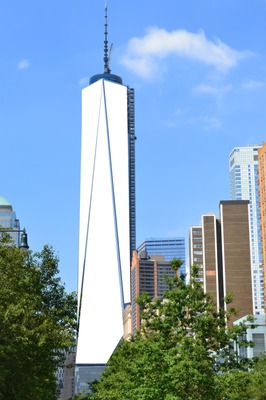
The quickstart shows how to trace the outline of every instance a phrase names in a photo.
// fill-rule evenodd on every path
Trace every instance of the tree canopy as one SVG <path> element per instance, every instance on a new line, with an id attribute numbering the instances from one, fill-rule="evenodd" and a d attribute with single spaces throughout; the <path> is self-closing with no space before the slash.
<path id="1" fill-rule="evenodd" d="M 1 278 L 0 295 L 0 399 L 7 400 L 50 400 L 57 399 L 57 383 L 55 375 L 56 370 L 64 361 L 65 353 L 72 344 L 75 337 L 76 321 L 76 293 L 67 294 L 58 274 L 58 258 L 51 247 L 45 245 L 41 252 L 34 254 L 30 251 L 24 252 L 12 245 L 6 234 L 0 240 L 0 274 Z"/>
<path id="2" fill-rule="evenodd" d="M 184 276 L 168 279 L 168 290 L 163 297 L 154 299 L 144 294 L 137 300 L 142 310 L 141 316 L 142 320 L 141 331 L 136 333 L 129 342 L 122 340 L 110 359 L 100 379 L 91 385 L 92 395 L 84 397 L 93 400 L 203 400 L 223 399 L 225 394 L 224 385 L 234 372 L 246 374 L 251 365 L 249 360 L 241 358 L 234 349 L 234 340 L 243 336 L 246 328 L 244 323 L 227 328 L 227 323 L 231 315 L 237 313 L 233 308 L 226 312 L 222 309 L 217 311 L 216 305 L 211 295 L 205 293 L 198 279 L 198 270 L 195 265 L 192 270 L 190 281 L 187 285 Z M 172 266 L 176 271 L 180 268 L 182 261 L 173 259 Z M 243 339 L 240 344 L 244 346 L 252 345 Z M 230 298 L 226 298 L 225 302 L 230 302 Z"/>

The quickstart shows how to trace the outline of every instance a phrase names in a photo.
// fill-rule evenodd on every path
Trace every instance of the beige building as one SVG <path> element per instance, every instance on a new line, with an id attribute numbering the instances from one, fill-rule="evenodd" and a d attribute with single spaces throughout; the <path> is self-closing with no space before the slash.
<path id="1" fill-rule="evenodd" d="M 135 250 L 133 253 L 131 269 L 131 302 L 132 334 L 139 330 L 141 325 L 140 308 L 135 299 L 145 292 L 153 298 L 162 297 L 164 292 L 168 290 L 168 285 L 164 278 L 172 278 L 176 273 L 171 266 L 170 262 L 165 261 L 165 256 L 157 254 L 148 256 L 144 251 L 139 253 Z"/>
<path id="2" fill-rule="evenodd" d="M 72 348 L 66 355 L 64 366 L 57 371 L 57 378 L 58 380 L 60 393 L 59 394 L 58 400 L 62 400 L 71 398 L 74 394 L 75 390 L 75 359 L 76 353 L 75 348 Z"/>
<path id="3" fill-rule="evenodd" d="M 218 307 L 235 307 L 239 312 L 237 316 L 231 318 L 230 323 L 237 319 L 249 314 L 253 314 L 252 283 L 251 258 L 250 249 L 249 209 L 249 201 L 243 200 L 239 201 L 220 201 L 220 217 L 219 219 L 213 214 L 202 215 L 202 225 L 190 228 L 190 265 L 199 264 L 199 279 L 202 283 L 205 292 L 213 295 Z M 223 301 L 225 294 L 234 294 L 233 302 L 228 306 Z"/>

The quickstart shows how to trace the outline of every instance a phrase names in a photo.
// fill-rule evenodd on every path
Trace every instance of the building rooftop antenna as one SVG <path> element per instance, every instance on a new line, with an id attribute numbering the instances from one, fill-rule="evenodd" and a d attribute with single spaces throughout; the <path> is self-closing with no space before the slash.
<path id="1" fill-rule="evenodd" d="M 113 46 L 112 43 L 109 49 L 108 46 L 108 25 L 107 4 L 107 0 L 106 0 L 105 5 L 105 22 L 104 27 L 105 25 L 104 34 L 104 59 L 103 57 L 104 65 L 104 72 L 101 74 L 97 74 L 91 77 L 90 80 L 90 84 L 91 84 L 101 79 L 103 79 L 114 82 L 120 84 L 122 84 L 122 78 L 117 75 L 111 74 L 110 64 L 111 56 Z"/>
<path id="2" fill-rule="evenodd" d="M 105 21 L 104 44 L 104 72 L 106 73 L 110 73 L 110 56 L 109 58 L 110 53 L 108 54 L 108 17 L 107 12 L 108 10 L 107 5 L 107 1 L 105 4 Z"/>

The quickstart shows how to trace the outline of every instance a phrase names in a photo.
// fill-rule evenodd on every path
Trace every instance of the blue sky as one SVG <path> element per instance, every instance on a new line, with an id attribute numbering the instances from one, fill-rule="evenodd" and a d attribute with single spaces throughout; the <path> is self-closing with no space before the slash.
<path id="1" fill-rule="evenodd" d="M 218 214 L 219 201 L 230 198 L 229 185 L 228 156 L 233 147 L 266 142 L 266 0 L 143 0 L 128 1 L 108 0 L 109 24 L 109 44 L 113 43 L 111 71 L 122 77 L 124 83 L 135 88 L 136 104 L 136 136 L 137 244 L 147 237 L 182 236 L 188 238 L 189 226 L 200 223 L 201 214 L 212 211 Z M 0 119 L 2 172 L 0 193 L 12 204 L 23 227 L 27 229 L 31 249 L 38 251 L 48 242 L 60 256 L 60 274 L 68 291 L 76 289 L 77 276 L 81 110 L 81 91 L 92 75 L 103 72 L 104 0 L 36 0 L 12 1 L 2 0 L 0 7 Z"/>

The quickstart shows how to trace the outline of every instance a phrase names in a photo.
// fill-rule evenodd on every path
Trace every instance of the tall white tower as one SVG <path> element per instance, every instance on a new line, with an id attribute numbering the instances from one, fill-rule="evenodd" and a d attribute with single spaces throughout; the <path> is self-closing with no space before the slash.
<path id="1" fill-rule="evenodd" d="M 260 233 L 260 216 L 258 190 L 258 177 L 257 173 L 258 169 L 258 149 L 262 147 L 261 145 L 247 145 L 249 146 L 236 147 L 232 150 L 229 156 L 230 182 L 232 200 L 249 200 L 250 206 L 250 227 L 251 249 L 251 258 L 253 281 L 253 294 L 254 314 L 264 313 L 264 284 L 261 248 Z"/>
<path id="2" fill-rule="evenodd" d="M 90 85 L 82 90 L 82 133 L 81 156 L 80 207 L 79 245 L 78 304 L 79 329 L 78 333 L 76 363 L 76 391 L 83 390 L 81 380 L 91 380 L 87 373 L 82 379 L 83 371 L 91 366 L 105 365 L 123 335 L 123 313 L 125 305 L 130 301 L 130 265 L 131 253 L 135 245 L 135 157 L 134 108 L 134 91 L 123 84 L 121 78 L 110 73 L 109 63 L 107 33 L 107 8 L 106 6 L 105 23 L 104 62 L 104 73 L 93 76 L 90 81 Z"/>

